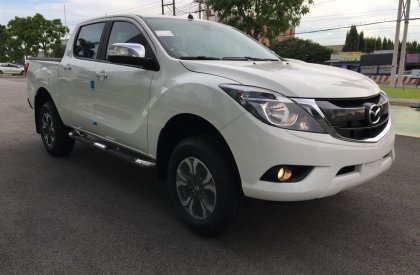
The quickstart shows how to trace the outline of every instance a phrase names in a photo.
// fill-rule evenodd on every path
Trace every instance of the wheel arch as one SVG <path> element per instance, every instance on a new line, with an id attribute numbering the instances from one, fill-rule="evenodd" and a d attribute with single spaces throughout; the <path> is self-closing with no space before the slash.
<path id="1" fill-rule="evenodd" d="M 167 171 L 170 157 L 173 150 L 179 142 L 189 137 L 203 135 L 207 135 L 215 137 L 215 141 L 221 145 L 224 151 L 231 162 L 235 173 L 240 180 L 240 175 L 234 157 L 228 144 L 218 129 L 205 119 L 197 115 L 186 113 L 183 114 L 179 114 L 171 118 L 165 125 L 160 132 L 158 140 L 156 158 L 156 166 L 158 178 L 163 180 L 167 178 Z"/>
<path id="2" fill-rule="evenodd" d="M 40 133 L 40 128 L 38 120 L 39 113 L 42 106 L 47 102 L 52 102 L 54 105 L 55 107 L 55 104 L 48 90 L 43 87 L 42 87 L 37 90 L 34 100 L 35 121 L 36 129 L 37 133 Z"/>

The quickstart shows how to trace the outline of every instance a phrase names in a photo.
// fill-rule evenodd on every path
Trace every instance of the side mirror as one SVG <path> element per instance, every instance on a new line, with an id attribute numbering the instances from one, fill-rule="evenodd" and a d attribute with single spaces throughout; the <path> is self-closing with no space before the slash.
<path id="1" fill-rule="evenodd" d="M 146 53 L 145 47 L 143 45 L 136 43 L 114 43 L 108 51 L 107 60 L 113 63 L 123 64 L 128 65 L 140 66 L 147 70 L 159 70 L 159 65 L 154 59 L 145 57 Z"/>
<path id="2" fill-rule="evenodd" d="M 120 56 L 137 57 L 144 58 L 145 56 L 145 48 L 143 45 L 135 43 L 114 43 L 108 51 L 108 58 L 111 56 Z"/>

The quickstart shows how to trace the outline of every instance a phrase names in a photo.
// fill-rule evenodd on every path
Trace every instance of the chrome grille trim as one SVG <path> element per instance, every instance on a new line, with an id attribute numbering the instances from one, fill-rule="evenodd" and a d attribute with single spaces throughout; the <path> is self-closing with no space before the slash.
<path id="1" fill-rule="evenodd" d="M 385 94 L 379 93 L 380 99 L 381 106 L 386 106 L 384 115 L 387 117 L 379 123 L 373 126 L 373 128 L 384 127 L 375 137 L 371 137 L 362 139 L 349 138 L 341 135 L 335 130 L 333 125 L 329 122 L 327 117 L 320 107 L 317 105 L 317 100 L 313 99 L 299 98 L 292 98 L 292 100 L 296 102 L 312 115 L 323 128 L 329 134 L 333 137 L 344 141 L 362 143 L 373 143 L 377 142 L 383 138 L 387 134 L 391 127 L 391 123 L 390 110 L 389 102 Z M 368 127 L 372 127 L 372 125 L 365 127 L 366 128 L 361 127 L 360 129 L 364 130 L 368 130 Z M 351 101 L 353 99 L 350 98 L 342 100 L 347 100 Z M 373 98 L 371 97 L 366 99 L 369 100 Z M 362 109 L 357 107 L 353 109 Z M 359 98 L 358 101 L 363 100 Z"/>

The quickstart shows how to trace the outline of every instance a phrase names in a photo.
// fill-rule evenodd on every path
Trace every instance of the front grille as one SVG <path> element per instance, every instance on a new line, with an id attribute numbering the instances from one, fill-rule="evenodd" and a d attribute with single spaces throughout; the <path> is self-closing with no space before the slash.
<path id="1" fill-rule="evenodd" d="M 351 139 L 360 140 L 377 137 L 385 128 L 389 119 L 389 105 L 385 96 L 381 94 L 372 97 L 352 99 L 328 99 L 316 100 L 317 105 L 320 107 L 329 123 L 337 134 L 342 137 Z M 379 116 L 379 121 L 372 123 L 372 119 L 369 119 L 369 108 L 373 105 L 380 107 Z"/>

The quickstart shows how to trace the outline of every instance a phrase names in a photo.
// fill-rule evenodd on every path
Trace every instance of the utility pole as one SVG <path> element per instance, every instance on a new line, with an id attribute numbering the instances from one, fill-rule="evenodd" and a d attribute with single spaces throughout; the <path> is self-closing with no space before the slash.
<path id="1" fill-rule="evenodd" d="M 197 0 L 194 2 L 198 2 L 199 7 L 198 5 L 199 20 L 200 19 L 202 19 L 202 12 L 207 10 L 207 0 Z M 205 4 L 205 8 L 202 7 L 203 2 Z M 208 21 L 208 18 L 207 19 Z"/>
<path id="2" fill-rule="evenodd" d="M 167 6 L 172 6 L 173 16 L 175 16 L 176 15 L 175 0 L 172 0 L 172 3 L 168 3 L 166 4 L 165 5 L 164 0 L 161 0 L 162 14 L 163 16 L 164 14 L 164 7 Z"/>
<path id="3" fill-rule="evenodd" d="M 399 0 L 397 20 L 394 44 L 393 56 L 390 81 L 390 86 L 395 87 L 397 82 L 397 77 L 396 75 L 397 71 L 398 53 L 399 48 L 400 26 L 403 16 L 405 24 L 404 27 L 403 40 L 401 50 L 400 63 L 398 73 L 398 86 L 402 86 L 402 77 L 404 69 L 405 61 L 406 45 L 406 41 L 408 28 L 409 18 L 410 4 L 411 0 Z"/>
<path id="4" fill-rule="evenodd" d="M 408 31 L 409 17 L 411 0 L 407 0 L 404 6 L 404 2 L 403 4 L 404 22 L 404 29 L 403 36 L 401 53 L 400 58 L 399 71 L 397 85 L 398 87 L 402 87 L 403 79 L 403 73 L 405 69 L 406 50 L 407 34 Z"/>

